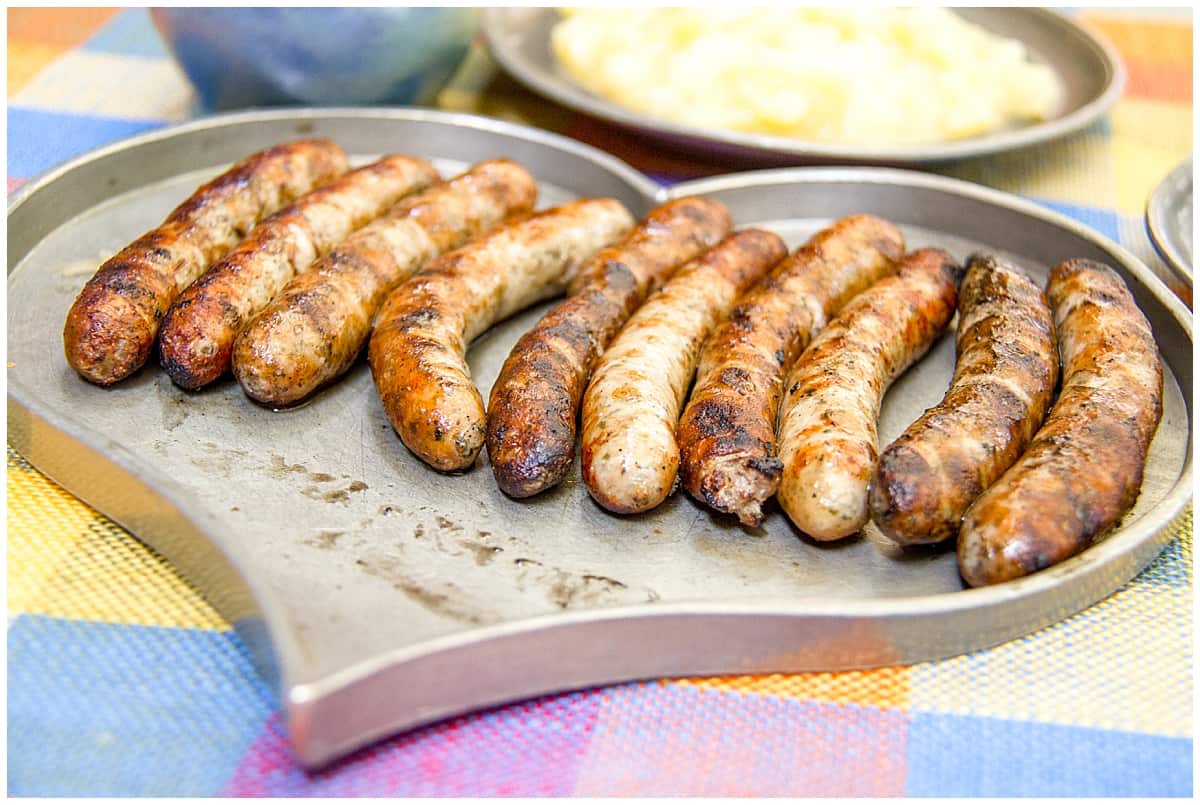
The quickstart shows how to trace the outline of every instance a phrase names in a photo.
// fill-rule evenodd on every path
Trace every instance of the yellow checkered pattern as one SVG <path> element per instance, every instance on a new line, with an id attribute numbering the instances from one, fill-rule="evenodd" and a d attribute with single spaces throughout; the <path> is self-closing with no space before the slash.
<path id="1" fill-rule="evenodd" d="M 7 454 L 8 538 L 8 616 L 25 613 L 113 623 L 229 630 L 230 626 L 166 560 L 103 515 L 81 502 L 36 471 L 9 447 Z"/>

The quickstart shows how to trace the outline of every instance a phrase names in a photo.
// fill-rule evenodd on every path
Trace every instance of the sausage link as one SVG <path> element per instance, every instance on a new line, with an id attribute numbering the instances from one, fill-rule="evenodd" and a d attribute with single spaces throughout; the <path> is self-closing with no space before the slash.
<path id="1" fill-rule="evenodd" d="M 638 513 L 658 506 L 674 490 L 680 454 L 675 436 L 677 422 L 704 340 L 727 315 L 739 296 L 788 254 L 786 245 L 775 233 L 748 228 L 732 234 L 677 271 L 662 289 L 634 313 L 600 360 L 582 401 L 582 476 L 591 495 L 602 507 L 618 513 Z"/>
<path id="2" fill-rule="evenodd" d="M 1023 453 L 1046 415 L 1058 378 L 1058 361 L 1052 316 L 1042 291 L 1021 269 L 989 256 L 975 255 L 970 260 L 960 289 L 956 369 L 949 389 L 940 404 L 928 410 L 882 453 L 869 496 L 873 519 L 883 532 L 901 544 L 935 543 L 956 536 L 965 509 Z"/>
<path id="3" fill-rule="evenodd" d="M 293 405 L 350 369 L 370 334 L 372 319 L 389 292 L 437 255 L 459 246 L 515 216 L 531 211 L 537 196 L 537 182 L 523 167 L 507 159 L 483 161 L 464 174 L 401 201 L 383 216 L 363 227 L 287 284 L 281 293 L 247 324 L 233 347 L 232 370 L 248 396 L 267 405 Z"/>
<path id="4" fill-rule="evenodd" d="M 575 457 L 576 423 L 583 392 L 592 370 L 611 338 L 647 296 L 662 285 L 671 272 L 723 238 L 733 226 L 727 208 L 715 199 L 688 196 L 657 207 L 620 243 L 597 252 L 580 270 L 568 298 L 553 308 L 515 344 L 491 390 L 487 421 L 487 450 L 493 473 L 501 490 L 514 497 L 528 497 L 558 484 L 569 470 Z"/>
<path id="5" fill-rule="evenodd" d="M 786 374 L 809 342 L 849 300 L 882 277 L 895 271 L 895 262 L 904 255 L 904 238 L 893 224 L 870 215 L 844 217 L 818 233 L 749 292 L 705 344 L 701 355 L 695 387 L 678 427 L 681 484 L 690 495 L 719 511 L 736 514 L 743 524 L 754 526 L 762 521 L 761 505 L 775 493 L 783 466 L 776 456 L 775 425 Z"/>
<path id="6" fill-rule="evenodd" d="M 868 521 L 868 488 L 877 460 L 877 417 L 884 393 L 893 380 L 923 355 L 955 314 L 956 288 L 962 271 L 944 251 L 924 248 L 904 257 L 897 274 L 884 278 L 853 299 L 801 355 L 787 380 L 787 391 L 780 409 L 779 456 L 783 466 L 777 499 L 795 526 L 817 540 L 835 540 L 857 532 Z"/>
<path id="7" fill-rule="evenodd" d="M 196 191 L 167 217 L 163 224 L 133 242 L 103 264 L 80 292 L 67 316 L 63 334 L 66 360 L 86 381 L 108 386 L 129 376 L 146 362 L 154 345 L 161 319 L 178 293 L 237 244 L 256 223 L 308 191 L 346 172 L 347 156 L 337 144 L 327 140 L 305 140 L 279 145 L 248 157 Z"/>
<path id="8" fill-rule="evenodd" d="M 469 245 L 439 257 L 390 294 L 380 312 L 367 350 L 371 371 L 386 414 L 404 444 L 421 459 L 439 471 L 469 469 L 483 445 L 485 436 L 485 412 L 482 398 L 472 379 L 465 355 L 468 344 L 490 326 L 539 301 L 563 292 L 583 262 L 598 250 L 624 236 L 635 223 L 630 213 L 615 199 L 583 199 L 527 217 Z"/>
<path id="9" fill-rule="evenodd" d="M 1115 523 L 1137 500 L 1150 443 L 1162 414 L 1163 369 L 1152 331 L 1120 277 L 1107 265 L 1076 258 L 1054 266 L 1048 279 L 1047 296 L 1054 314 L 1063 381 L 1059 397 L 1025 454 L 966 511 L 958 538 L 959 572 L 974 587 L 1007 581 L 1042 569 L 1080 552 L 1098 534 Z"/>
<path id="10" fill-rule="evenodd" d="M 394 155 L 358 169 L 320 187 L 261 222 L 240 244 L 181 293 L 167 312 L 159 334 L 160 363 L 174 383 L 185 389 L 197 389 L 220 378 L 229 368 L 234 340 L 246 322 L 274 298 L 289 280 L 355 230 L 374 219 L 405 196 L 438 181 L 437 169 L 424 160 Z"/>

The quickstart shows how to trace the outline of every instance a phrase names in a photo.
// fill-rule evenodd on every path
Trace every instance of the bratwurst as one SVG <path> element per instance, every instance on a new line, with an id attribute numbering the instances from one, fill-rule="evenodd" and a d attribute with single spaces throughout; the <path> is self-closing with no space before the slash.
<path id="1" fill-rule="evenodd" d="M 306 140 L 279 145 L 250 156 L 202 187 L 174 210 L 160 226 L 142 236 L 105 262 L 85 285 L 69 311 L 64 328 L 64 351 L 68 362 L 85 380 L 107 386 L 126 378 L 143 365 L 153 349 L 161 321 L 176 296 L 210 266 L 235 246 L 256 223 L 321 184 L 346 172 L 347 156 L 337 144 L 328 140 Z"/>
<path id="2" fill-rule="evenodd" d="M 910 253 L 901 262 L 898 273 L 884 278 L 853 299 L 804 352 L 789 375 L 780 414 L 779 457 L 784 465 L 777 499 L 795 526 L 816 540 L 837 540 L 860 530 L 869 519 L 867 492 L 877 462 L 877 418 L 884 393 L 896 377 L 923 356 L 954 315 L 957 286 L 963 270 L 942 250 L 927 248 Z"/>
<path id="3" fill-rule="evenodd" d="M 901 544 L 935 543 L 955 536 L 966 508 L 1022 454 L 1047 414 L 1058 378 L 1058 361 L 1052 316 L 1041 289 L 1020 268 L 986 255 L 970 257 L 959 295 L 956 366 L 951 385 L 941 403 L 927 411 L 881 454 L 870 497 L 873 519 L 882 532 Z"/>
<path id="4" fill-rule="evenodd" d="M 491 390 L 487 420 L 487 451 L 498 486 L 512 497 L 529 497 L 559 483 L 570 469 L 575 455 L 576 422 L 583 393 L 595 364 L 616 332 L 648 295 L 662 285 L 672 271 L 724 237 L 732 227 L 729 212 L 717 199 L 688 196 L 654 208 L 624 240 L 595 254 L 580 271 L 567 299 L 555 306 L 515 344 Z"/>
<path id="5" fill-rule="evenodd" d="M 637 513 L 656 507 L 674 490 L 680 454 L 675 434 L 679 416 L 704 340 L 728 314 L 740 295 L 787 255 L 787 247 L 779 236 L 765 230 L 747 229 L 735 232 L 677 271 L 660 292 L 651 297 L 630 319 L 601 358 L 582 402 L 582 476 L 592 497 L 605 508 L 616 513 Z"/>
<path id="6" fill-rule="evenodd" d="M 375 218 L 406 195 L 430 185 L 439 178 L 433 166 L 424 160 L 394 155 L 355 170 L 307 194 L 257 225 L 239 245 L 180 294 L 166 314 L 159 336 L 160 363 L 175 384 L 186 389 L 197 389 L 216 380 L 228 372 L 234 340 L 248 320 L 274 298 L 289 280 L 355 230 Z"/>
<path id="7" fill-rule="evenodd" d="M 472 465 L 485 440 L 485 411 L 482 397 L 474 383 L 464 354 L 470 342 L 490 326 L 537 302 L 563 292 L 582 264 L 596 251 L 624 236 L 635 223 L 629 212 L 616 199 L 583 199 L 532 215 L 435 260 L 392 292 L 380 311 L 368 348 L 369 365 L 385 412 L 404 444 L 430 466 L 443 471 L 464 470 Z"/>
<path id="8" fill-rule="evenodd" d="M 762 521 L 761 505 L 776 492 L 782 467 L 776 455 L 776 418 L 786 375 L 809 342 L 850 299 L 893 270 L 904 251 L 904 238 L 893 224 L 868 214 L 842 218 L 814 236 L 751 290 L 703 346 L 695 387 L 678 426 L 681 483 L 690 495 L 717 510 L 737 515 L 744 525 L 756 526 Z"/>
<path id="9" fill-rule="evenodd" d="M 233 371 L 248 396 L 267 405 L 287 406 L 305 398 L 349 369 L 368 340 L 373 318 L 389 293 L 428 261 L 533 208 L 537 194 L 536 181 L 521 165 L 506 159 L 483 161 L 462 175 L 406 198 L 384 215 L 347 238 L 306 271 L 296 276 L 246 327 L 233 345 Z"/>
<path id="10" fill-rule="evenodd" d="M 1054 314 L 1063 380 L 1059 397 L 1025 454 L 966 511 L 959 536 L 958 557 L 961 575 L 972 587 L 1002 582 L 1038 571 L 1081 551 L 1102 531 L 1117 522 L 1138 498 L 1149 446 L 1162 414 L 1163 369 L 1152 331 L 1121 278 L 1108 266 L 1081 258 L 1057 264 L 1050 272 L 1046 294 Z"/>

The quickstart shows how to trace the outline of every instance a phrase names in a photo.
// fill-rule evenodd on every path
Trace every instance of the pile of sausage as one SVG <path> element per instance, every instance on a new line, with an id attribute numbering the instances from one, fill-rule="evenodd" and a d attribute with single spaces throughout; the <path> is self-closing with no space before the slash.
<path id="1" fill-rule="evenodd" d="M 728 210 L 714 198 L 688 197 L 662 204 L 638 222 L 614 199 L 583 199 L 535 213 L 537 183 L 522 166 L 506 159 L 488 160 L 447 181 L 425 160 L 394 155 L 353 171 L 338 144 L 306 139 L 257 152 L 198 190 L 157 227 L 105 262 L 78 295 L 63 330 L 67 361 L 83 378 L 107 386 L 133 374 L 155 350 L 173 383 L 196 390 L 232 372 L 249 397 L 272 406 L 294 405 L 348 371 L 364 347 L 383 409 L 407 449 L 439 471 L 469 469 L 485 445 L 499 488 L 514 498 L 529 497 L 557 485 L 570 472 L 579 442 L 583 480 L 597 504 L 622 514 L 650 511 L 681 486 L 692 498 L 755 527 L 772 496 L 797 528 L 820 542 L 857 534 L 870 520 L 902 546 L 956 539 L 961 576 L 976 587 L 1027 575 L 1077 553 L 1133 506 L 1161 411 L 1162 369 L 1151 330 L 1120 277 L 1107 266 L 1077 258 L 1053 267 L 1044 293 L 1020 268 L 987 255 L 972 255 L 964 267 L 938 248 L 910 251 L 896 226 L 869 214 L 841 218 L 791 253 L 777 235 L 757 228 L 734 230 Z M 928 350 L 957 314 L 957 364 L 947 395 L 880 453 L 876 422 L 886 388 Z M 567 295 L 516 343 L 484 404 L 464 356 L 471 341 L 498 321 L 563 292 Z"/>

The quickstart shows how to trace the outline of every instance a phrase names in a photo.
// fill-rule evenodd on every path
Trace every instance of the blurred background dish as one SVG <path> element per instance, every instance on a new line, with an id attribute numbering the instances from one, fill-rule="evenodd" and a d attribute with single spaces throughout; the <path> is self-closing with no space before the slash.
<path id="1" fill-rule="evenodd" d="M 678 148 L 714 155 L 778 162 L 843 161 L 907 164 L 936 162 L 994 153 L 1044 142 L 1078 130 L 1097 120 L 1118 99 L 1125 82 L 1125 70 L 1112 47 L 1065 15 L 1037 8 L 976 8 L 954 9 L 960 19 L 1008 42 L 987 49 L 1008 54 L 994 63 L 1010 66 L 989 68 L 997 82 L 1011 83 L 1016 66 L 1027 58 L 1031 64 L 1018 69 L 1040 79 L 1032 84 L 1017 76 L 1016 94 L 1041 95 L 1042 78 L 1053 78 L 1056 96 L 1042 112 L 1043 119 L 953 139 L 900 143 L 871 143 L 869 130 L 852 137 L 809 139 L 684 122 L 657 117 L 589 91 L 582 84 L 597 85 L 594 73 L 579 82 L 570 76 L 581 69 L 581 63 L 565 64 L 555 56 L 554 30 L 564 16 L 554 8 L 493 8 L 483 11 L 483 32 L 494 58 L 506 71 L 535 91 L 569 107 L 636 130 Z M 944 87 L 954 84 L 953 69 L 961 65 L 964 81 L 978 70 L 977 46 L 955 57 L 955 36 L 962 36 L 942 19 L 925 19 L 934 10 L 922 10 L 918 16 L 929 25 L 929 37 L 922 39 L 923 31 L 901 30 L 879 10 L 830 14 L 824 28 L 835 32 L 849 24 L 868 31 L 857 40 L 860 56 L 873 54 L 869 41 L 906 43 L 909 51 L 925 50 L 938 31 L 951 33 L 942 52 L 919 54 L 928 63 L 943 60 L 951 69 Z M 768 63 L 761 73 L 740 78 L 743 84 L 769 85 L 790 69 L 787 62 L 772 69 L 765 55 L 731 41 L 736 12 L 716 12 L 731 17 L 726 31 L 702 24 L 700 34 L 727 39 L 746 50 L 748 61 Z M 647 32 L 637 19 L 657 19 L 651 12 L 625 11 L 635 30 L 628 36 L 668 52 L 680 32 L 670 25 Z M 643 73 L 633 62 L 646 61 L 647 44 L 621 56 L 615 72 Z M 608 58 L 614 50 L 584 32 L 571 40 L 583 55 L 591 48 Z M 803 60 L 785 34 L 779 34 L 773 48 L 792 66 Z M 878 100 L 882 107 L 892 100 L 898 121 L 907 114 L 921 114 L 908 103 L 897 104 L 893 93 Z M 700 59 L 691 68 L 701 79 L 713 69 L 710 60 Z M 959 94 L 958 105 L 964 108 L 976 100 L 970 92 Z M 785 100 L 794 87 L 784 87 L 775 96 Z M 829 105 L 840 100 L 833 96 L 815 101 Z M 685 24 L 685 38 L 698 35 Z M 794 94 L 793 103 L 812 103 Z M 956 126 L 946 125 L 942 131 L 953 132 Z M 713 86 L 714 96 L 726 89 Z M 636 87 L 642 93 L 656 87 Z M 771 37 L 769 25 L 763 35 Z"/>
<path id="2" fill-rule="evenodd" d="M 155 8 L 150 12 L 156 27 L 197 92 L 202 107 L 207 110 L 286 105 L 429 104 L 461 63 L 478 25 L 478 10 L 473 8 L 188 8 Z"/>
<path id="3" fill-rule="evenodd" d="M 1146 223 L 1149 236 L 1159 254 L 1178 278 L 1190 286 L 1193 281 L 1193 160 L 1188 159 L 1172 170 L 1152 192 L 1147 202 Z"/>

